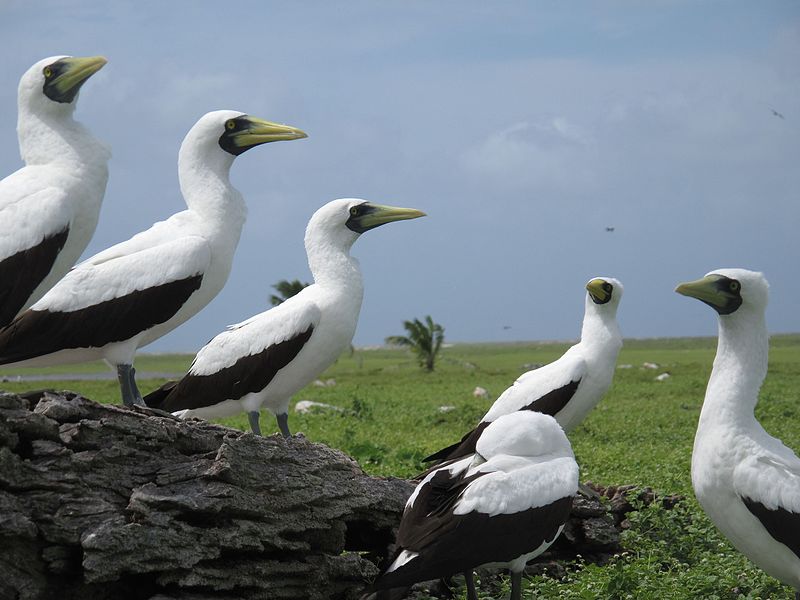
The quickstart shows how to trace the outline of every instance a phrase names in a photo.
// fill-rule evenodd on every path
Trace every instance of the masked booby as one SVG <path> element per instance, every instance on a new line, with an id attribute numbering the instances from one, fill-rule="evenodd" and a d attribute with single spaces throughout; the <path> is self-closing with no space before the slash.
<path id="1" fill-rule="evenodd" d="M 73 269 L 41 299 L 0 332 L 0 363 L 18 366 L 39 366 L 104 359 L 117 370 L 123 401 L 126 405 L 143 404 L 134 377 L 133 362 L 136 350 L 166 334 L 201 310 L 222 288 L 227 279 L 246 215 L 246 206 L 241 194 L 230 184 L 229 171 L 236 156 L 255 146 L 269 142 L 304 138 L 307 134 L 295 128 L 271 123 L 236 111 L 214 111 L 202 116 L 188 133 L 181 146 L 178 161 L 180 187 L 188 208 L 125 241 L 95 255 Z"/>
<path id="2" fill-rule="evenodd" d="M 471 570 L 479 566 L 509 567 L 512 577 L 512 600 L 521 598 L 521 575 L 526 563 L 546 550 L 560 534 L 569 515 L 573 497 L 578 487 L 578 470 L 569 441 L 555 419 L 542 413 L 523 411 L 500 416 L 481 431 L 474 452 L 429 472 L 408 499 L 397 535 L 397 547 L 388 566 L 369 589 L 379 598 L 396 596 L 378 591 L 409 586 L 416 583 L 464 572 L 469 600 L 477 600 Z"/>
<path id="3" fill-rule="evenodd" d="M 315 212 L 308 224 L 305 235 L 305 248 L 314 283 L 270 310 L 261 313 L 220 333 L 198 352 L 188 373 L 178 383 L 170 382 L 145 397 L 146 405 L 185 417 L 217 418 L 247 411 L 253 433 L 260 434 L 259 411 L 264 406 L 274 412 L 281 433 L 289 438 L 288 407 L 291 396 L 315 379 L 349 347 L 355 332 L 363 296 L 362 276 L 357 259 L 349 254 L 351 246 L 361 234 L 386 223 L 420 217 L 426 214 L 418 210 L 377 205 L 358 199 L 341 199 L 330 202 Z"/>
<path id="4" fill-rule="evenodd" d="M 768 295 L 768 283 L 761 273 L 740 269 L 719 269 L 699 280 L 680 284 L 675 292 L 701 300 L 718 312 L 719 334 L 717 350 L 701 411 L 693 448 L 691 468 L 692 483 L 697 499 L 710 518 L 736 548 L 771 576 L 794 588 L 796 598 L 800 599 L 800 458 L 779 440 L 769 435 L 755 419 L 754 410 L 762 383 L 767 374 L 769 345 L 765 317 Z"/>
<path id="5" fill-rule="evenodd" d="M 567 433 L 577 426 L 608 390 L 612 381 L 618 354 L 622 346 L 622 338 L 616 319 L 617 308 L 623 293 L 623 286 L 616 278 L 596 277 L 586 284 L 585 312 L 580 341 L 568 349 L 558 360 L 522 375 L 495 401 L 476 428 L 464 435 L 462 440 L 427 457 L 425 461 L 444 461 L 458 458 L 472 453 L 483 429 L 500 416 L 518 411 L 535 411 L 553 416 Z"/>
<path id="6" fill-rule="evenodd" d="M 107 63 L 101 56 L 87 57 L 54 56 L 37 62 L 21 78 L 18 90 L 18 137 L 21 157 L 26 165 L 0 181 L 0 327 L 4 326 L 39 299 L 73 266 L 87 246 L 95 230 L 108 178 L 109 149 L 73 118 L 81 86 Z"/>

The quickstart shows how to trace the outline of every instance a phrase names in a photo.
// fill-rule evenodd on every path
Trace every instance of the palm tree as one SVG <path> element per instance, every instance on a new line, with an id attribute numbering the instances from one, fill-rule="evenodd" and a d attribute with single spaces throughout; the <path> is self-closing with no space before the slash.
<path id="1" fill-rule="evenodd" d="M 390 336 L 385 339 L 386 344 L 409 347 L 417 356 L 420 366 L 430 372 L 434 370 L 434 362 L 444 340 L 444 328 L 433 321 L 429 314 L 423 322 L 416 318 L 412 321 L 404 321 L 403 325 L 407 332 L 407 336 Z"/>
<path id="2" fill-rule="evenodd" d="M 310 284 L 302 282 L 296 279 L 291 281 L 286 280 L 282 280 L 272 286 L 276 290 L 279 295 L 274 294 L 270 296 L 270 300 L 273 306 L 277 306 L 289 298 L 295 295 Z"/>

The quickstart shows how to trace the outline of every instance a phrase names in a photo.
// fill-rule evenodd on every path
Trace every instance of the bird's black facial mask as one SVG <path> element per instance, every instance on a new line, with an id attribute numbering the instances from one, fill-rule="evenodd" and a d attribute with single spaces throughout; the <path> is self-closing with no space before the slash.
<path id="1" fill-rule="evenodd" d="M 365 222 L 365 217 L 368 217 L 377 211 L 377 207 L 369 204 L 370 203 L 365 203 L 354 206 L 349 209 L 349 217 L 345 224 L 351 230 L 359 234 L 361 234 L 370 229 L 379 226 L 379 224 L 367 225 Z"/>
<path id="2" fill-rule="evenodd" d="M 603 282 L 598 288 L 588 289 L 590 297 L 595 304 L 602 305 L 607 303 L 611 300 L 613 292 L 613 285 L 607 282 Z"/>
<path id="3" fill-rule="evenodd" d="M 83 84 L 88 78 L 83 79 L 71 86 L 64 86 L 59 84 L 62 78 L 69 68 L 69 64 L 63 60 L 59 60 L 47 66 L 43 69 L 43 73 L 45 80 L 43 87 L 43 92 L 49 99 L 59 103 L 69 103 L 73 102 Z"/>
<path id="4" fill-rule="evenodd" d="M 234 156 L 238 156 L 253 147 L 252 145 L 247 146 L 243 146 L 236 143 L 236 137 L 249 128 L 251 124 L 248 118 L 244 115 L 235 118 L 229 119 L 225 122 L 225 131 L 220 137 L 218 142 L 221 148 Z"/>

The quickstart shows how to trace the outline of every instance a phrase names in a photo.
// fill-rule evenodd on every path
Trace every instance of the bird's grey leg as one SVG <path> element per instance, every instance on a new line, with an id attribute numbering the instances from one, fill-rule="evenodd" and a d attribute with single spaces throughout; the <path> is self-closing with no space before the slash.
<path id="1" fill-rule="evenodd" d="M 132 392 L 135 404 L 139 406 L 146 406 L 142 396 L 140 392 L 136 383 L 135 376 L 135 369 L 131 364 L 128 371 L 128 375 L 130 384 L 130 389 Z"/>
<path id="2" fill-rule="evenodd" d="M 281 413 L 276 415 L 276 419 L 281 432 L 285 438 L 290 438 L 291 434 L 288 425 L 288 413 Z"/>
<path id="3" fill-rule="evenodd" d="M 117 367 L 117 375 L 121 391 L 123 404 L 130 407 L 136 405 L 136 398 L 135 394 L 131 388 L 131 378 L 129 373 L 132 368 L 132 366 L 128 364 L 119 364 Z"/>
<path id="4" fill-rule="evenodd" d="M 796 591 L 795 594 L 795 600 L 800 600 L 800 591 Z"/>
<path id="5" fill-rule="evenodd" d="M 260 423 L 260 415 L 259 411 L 251 411 L 247 413 L 250 426 L 253 433 L 257 435 L 261 436 Z"/>
<path id="6" fill-rule="evenodd" d="M 467 591 L 467 600 L 478 600 L 478 598 L 473 578 L 473 574 L 472 570 L 468 570 L 463 573 L 465 580 Z"/>
<path id="7" fill-rule="evenodd" d="M 510 600 L 521 600 L 521 593 L 522 571 L 516 572 L 511 571 L 511 584 L 512 582 Z"/>

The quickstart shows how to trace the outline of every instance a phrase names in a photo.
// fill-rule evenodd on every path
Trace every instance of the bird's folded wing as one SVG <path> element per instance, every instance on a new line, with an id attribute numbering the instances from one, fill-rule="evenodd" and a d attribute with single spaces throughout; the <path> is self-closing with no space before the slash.
<path id="1" fill-rule="evenodd" d="M 211 252 L 207 241 L 199 236 L 183 236 L 127 254 L 123 254 L 97 262 L 90 259 L 82 263 L 72 270 L 47 294 L 33 306 L 31 310 L 73 311 L 129 295 L 135 292 L 155 288 L 203 274 L 210 264 Z"/>
<path id="2" fill-rule="evenodd" d="M 220 333 L 198 352 L 188 373 L 165 393 L 158 392 L 145 398 L 147 404 L 171 412 L 189 409 L 197 409 L 212 406 L 226 400 L 237 400 L 249 394 L 262 391 L 281 370 L 294 360 L 312 336 L 320 317 L 320 309 L 312 302 L 294 302 L 290 299 L 277 307 L 251 318 Z"/>
<path id="3" fill-rule="evenodd" d="M 533 463 L 527 459 L 519 457 L 500 456 L 491 459 L 477 468 L 476 472 L 488 472 L 487 476 L 478 478 L 465 490 L 455 509 L 456 514 L 464 514 L 474 511 L 492 516 L 500 514 L 512 514 L 533 508 L 541 507 L 574 495 L 578 486 L 578 467 L 573 458 L 564 457 Z"/>
<path id="4" fill-rule="evenodd" d="M 740 463 L 734 470 L 733 481 L 735 490 L 739 495 L 760 503 L 770 510 L 780 507 L 800 515 L 800 460 L 789 451 L 783 455 L 767 453 L 750 456 Z"/>
<path id="5" fill-rule="evenodd" d="M 210 251 L 204 239 L 192 235 L 95 265 L 86 263 L 72 270 L 40 300 L 0 331 L 0 363 L 5 364 L 22 361 L 68 349 L 83 348 L 99 348 L 111 343 L 127 340 L 174 316 L 201 284 L 203 273 L 210 261 Z"/>
<path id="6" fill-rule="evenodd" d="M 64 193 L 55 188 L 47 188 L 31 194 L 21 202 L 9 203 L 0 209 L 0 327 L 7 325 L 15 316 L 31 302 L 31 295 L 50 272 L 69 235 L 70 215 L 63 205 Z"/>
<path id="7" fill-rule="evenodd" d="M 291 302 L 297 295 L 278 306 L 254 316 L 243 322 L 231 326 L 216 336 L 197 353 L 190 369 L 191 375 L 202 375 L 212 373 L 222 368 L 231 366 L 242 357 L 259 354 L 265 350 L 278 344 L 298 337 L 308 330 L 317 326 L 320 320 L 321 314 L 319 307 L 314 302 Z"/>
<path id="8" fill-rule="evenodd" d="M 518 378 L 495 402 L 481 421 L 491 422 L 503 415 L 522 410 L 532 410 L 554 416 L 569 400 L 577 389 L 577 385 L 586 373 L 586 364 L 583 358 L 579 356 L 564 355 L 561 359 L 537 369 L 527 372 Z"/>
<path id="9" fill-rule="evenodd" d="M 456 523 L 453 519 L 452 508 L 460 496 L 475 478 L 465 478 L 466 470 L 471 460 L 469 457 L 450 467 L 443 467 L 429 474 L 418 486 L 406 507 L 397 535 L 397 543 L 399 547 L 418 551 L 424 548 L 445 531 L 455 527 Z"/>
<path id="10" fill-rule="evenodd" d="M 44 240 L 57 234 L 68 228 L 71 222 L 72 212 L 65 206 L 66 193 L 55 186 L 28 192 L 20 190 L 6 190 L 4 185 L 0 189 L 0 261 L 22 251 L 36 246 Z"/>
<path id="11" fill-rule="evenodd" d="M 733 478 L 734 488 L 750 512 L 755 516 L 774 539 L 785 545 L 800 559 L 800 460 L 784 447 L 787 452 L 771 453 L 748 457 L 735 468 Z"/>

